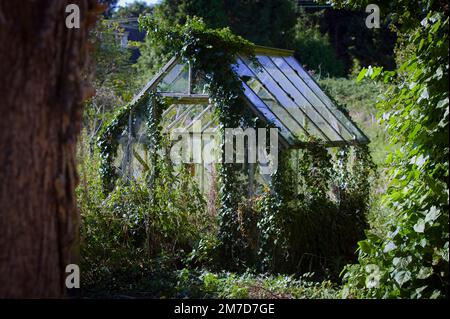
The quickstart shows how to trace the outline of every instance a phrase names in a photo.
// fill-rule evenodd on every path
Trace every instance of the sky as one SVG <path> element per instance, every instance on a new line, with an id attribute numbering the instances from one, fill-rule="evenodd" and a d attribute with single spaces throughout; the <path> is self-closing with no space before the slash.
<path id="1" fill-rule="evenodd" d="M 135 2 L 137 0 L 119 0 L 118 2 L 118 6 L 123 6 L 129 3 Z M 155 4 L 161 1 L 159 0 L 139 0 L 145 2 L 148 4 Z"/>

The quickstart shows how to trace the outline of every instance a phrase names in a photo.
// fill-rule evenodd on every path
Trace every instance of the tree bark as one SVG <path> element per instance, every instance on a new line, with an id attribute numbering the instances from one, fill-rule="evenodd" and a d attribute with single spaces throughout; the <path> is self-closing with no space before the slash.
<path id="1" fill-rule="evenodd" d="M 87 42 L 88 28 L 95 22 L 99 7 L 95 0 L 39 0 L 24 0 L 18 1 L 0 0 L 0 297 L 13 298 L 54 298 L 65 296 L 65 266 L 71 262 L 71 246 L 75 237 L 78 215 L 76 207 L 75 188 L 77 181 L 75 158 L 76 140 L 80 130 L 82 113 L 82 100 L 90 88 L 83 83 L 82 72 L 87 60 Z M 80 29 L 66 27 L 66 5 L 76 3 L 80 9 Z"/>

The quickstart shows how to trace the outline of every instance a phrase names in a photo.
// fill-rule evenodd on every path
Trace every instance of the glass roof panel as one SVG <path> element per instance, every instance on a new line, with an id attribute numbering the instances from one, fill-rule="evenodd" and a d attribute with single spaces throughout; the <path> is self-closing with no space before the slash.
<path id="1" fill-rule="evenodd" d="M 312 119 L 319 128 L 333 141 L 339 141 L 352 139 L 352 136 L 342 127 L 338 121 L 328 109 L 307 87 L 299 77 L 295 78 L 292 75 L 296 75 L 286 62 L 275 64 L 269 56 L 258 56 L 258 60 L 264 68 L 280 86 L 286 94 L 290 96 L 297 106 L 304 110 L 310 119 Z M 278 62 L 280 62 L 280 60 L 273 59 Z M 342 131 L 346 133 L 345 135 Z"/>
<path id="2" fill-rule="evenodd" d="M 208 86 L 205 79 L 204 75 L 200 72 L 199 71 L 195 71 L 194 73 L 193 71 L 192 91 L 192 93 L 197 94 L 208 94 Z"/>
<path id="3" fill-rule="evenodd" d="M 290 134 L 296 137 L 303 137 L 309 134 L 307 130 L 302 126 L 302 122 L 304 122 L 304 118 L 302 114 L 298 114 L 297 118 L 296 118 L 282 106 L 278 100 L 272 95 L 264 84 L 259 81 L 249 67 L 239 59 L 236 70 L 242 74 L 240 74 L 243 81 L 247 84 L 248 88 L 245 95 L 251 100 L 249 97 L 251 91 L 258 96 L 259 99 L 263 102 L 282 124 L 279 128 L 284 127 L 290 132 Z"/>
<path id="4" fill-rule="evenodd" d="M 292 96 L 285 92 L 277 81 L 262 67 L 256 65 L 249 60 L 245 58 L 243 60 L 253 74 L 252 81 L 258 90 L 256 92 L 264 102 L 268 101 L 267 94 L 270 94 L 272 100 L 276 101 L 273 108 L 274 112 L 281 114 L 286 113 L 290 115 L 279 117 L 291 131 L 292 131 L 302 140 L 302 131 L 317 138 L 328 140 L 331 140 L 325 133 L 321 131 L 315 123 L 318 119 L 319 115 L 315 112 L 308 112 L 304 109 L 299 108 Z"/>
<path id="5" fill-rule="evenodd" d="M 367 139 L 346 114 L 342 112 L 320 88 L 314 80 L 301 66 L 293 56 L 282 56 L 277 53 L 262 53 L 256 56 L 258 64 L 245 57 L 239 57 L 233 67 L 242 80 L 244 94 L 253 110 L 266 121 L 274 124 L 280 129 L 280 133 L 285 140 L 291 144 L 305 140 L 307 136 L 313 136 L 319 139 L 330 142 L 338 142 L 356 140 L 367 143 Z M 190 101 L 188 95 L 207 95 L 209 90 L 203 73 L 192 70 L 191 77 L 189 65 L 176 61 L 167 67 L 168 71 L 156 86 L 158 92 L 180 99 L 178 103 L 184 104 L 173 104 L 163 113 L 162 126 L 165 133 L 175 128 L 186 128 L 192 130 L 192 124 L 200 119 L 202 130 L 216 130 L 219 126 L 212 107 L 197 100 Z"/>
<path id="6" fill-rule="evenodd" d="M 194 124 L 199 125 L 199 127 L 202 131 L 207 128 L 212 129 L 219 126 L 215 117 L 214 108 L 211 106 L 200 104 L 182 104 L 176 105 L 174 104 L 167 109 L 162 118 L 161 123 L 163 129 L 163 133 L 166 133 L 173 129 L 181 129 L 192 130 Z"/>
<path id="7" fill-rule="evenodd" d="M 269 108 L 259 96 L 245 83 L 243 83 L 244 93 L 249 100 L 256 108 L 265 118 L 269 123 L 272 123 L 278 127 L 282 136 L 289 142 L 293 143 L 295 140 L 294 135 L 289 131 L 275 114 Z"/>
<path id="8" fill-rule="evenodd" d="M 284 57 L 282 58 L 272 58 L 277 64 L 284 65 L 279 59 L 283 60 L 293 69 L 294 73 L 290 72 L 285 73 L 289 76 L 292 76 L 294 81 L 298 83 L 299 78 L 306 84 L 305 87 L 310 90 L 310 96 L 315 95 L 329 110 L 338 120 L 341 126 L 352 136 L 347 139 L 354 140 L 355 138 L 360 141 L 367 141 L 367 139 L 361 132 L 344 113 L 336 107 L 329 97 L 322 91 L 319 86 L 314 80 L 302 67 L 294 57 Z"/>

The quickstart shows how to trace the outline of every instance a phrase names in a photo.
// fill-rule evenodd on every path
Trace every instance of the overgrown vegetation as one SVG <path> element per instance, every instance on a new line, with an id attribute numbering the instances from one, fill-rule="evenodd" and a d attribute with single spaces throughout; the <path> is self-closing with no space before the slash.
<path id="1" fill-rule="evenodd" d="M 247 198 L 244 167 L 227 164 L 219 166 L 216 184 L 219 194 L 202 194 L 188 166 L 173 167 L 158 150 L 170 146 L 158 133 L 160 113 L 166 108 L 163 98 L 149 93 L 132 104 L 126 104 L 131 98 L 130 85 L 139 86 L 173 53 L 180 53 L 183 61 L 204 72 L 219 121 L 229 127 L 256 125 L 254 117 L 236 111 L 239 107 L 240 82 L 230 68 L 237 53 L 253 56 L 253 45 L 229 30 L 207 28 L 228 25 L 229 13 L 216 1 L 208 1 L 204 8 L 189 2 L 187 6 L 178 6 L 182 1 L 165 1 L 154 10 L 154 17 L 140 20 L 150 34 L 141 49 L 142 56 L 137 66 L 139 80 L 127 82 L 135 70 L 127 64 L 128 52 L 115 45 L 112 29 L 101 31 L 108 35 L 99 55 L 97 95 L 89 102 L 85 118 L 85 130 L 79 152 L 81 183 L 77 191 L 82 217 L 82 241 L 81 250 L 84 293 L 89 296 L 256 298 L 432 298 L 448 296 L 448 33 L 448 19 L 438 13 L 431 13 L 424 19 L 425 8 L 414 17 L 399 11 L 392 21 L 403 21 L 398 29 L 397 72 L 388 72 L 374 67 L 364 69 L 359 78 L 384 78 L 378 82 L 326 77 L 346 75 L 350 67 L 336 60 L 335 49 L 317 18 L 301 18 L 296 26 L 276 25 L 276 32 L 297 31 L 284 34 L 282 41 L 289 47 L 302 48 L 300 58 L 330 95 L 348 111 L 371 140 L 369 147 L 349 146 L 329 151 L 312 139 L 307 149 L 280 153 L 279 172 L 273 175 L 269 185 L 263 185 L 255 197 Z M 114 160 L 118 148 L 117 139 L 138 122 L 135 117 L 145 122 L 149 162 L 138 180 L 130 179 L 117 171 Z M 120 57 L 117 67 L 106 63 L 109 55 Z M 358 1 L 337 2 L 341 6 L 361 5 Z M 205 15 L 204 20 L 187 17 L 187 13 Z M 251 26 L 242 30 L 260 39 Z M 237 21 L 245 21 L 248 11 L 242 11 Z M 259 44 L 274 45 L 273 39 L 267 39 Z M 99 135 L 101 148 L 96 149 L 95 140 Z M 344 266 L 356 262 L 355 249 L 359 254 L 358 264 Z"/>
<path id="2" fill-rule="evenodd" d="M 396 73 L 384 73 L 385 81 L 392 84 L 386 94 L 390 98 L 378 104 L 384 111 L 383 120 L 387 123 L 392 144 L 398 144 L 402 146 L 389 156 L 388 160 L 392 168 L 390 173 L 392 179 L 384 200 L 386 206 L 394 210 L 386 226 L 389 230 L 388 236 L 381 237 L 368 233 L 368 239 L 359 243 L 360 257 L 360 265 L 348 267 L 346 275 L 348 293 L 365 296 L 378 297 L 436 298 L 448 295 L 448 237 L 448 193 L 448 68 L 448 18 L 438 13 L 429 13 L 420 23 L 420 27 L 409 34 L 404 35 L 409 47 L 403 62 Z M 374 78 L 381 73 L 381 69 L 364 69 L 360 76 L 368 75 Z"/>
<path id="3" fill-rule="evenodd" d="M 244 270 L 249 268 L 274 273 L 298 273 L 314 269 L 322 276 L 337 276 L 342 264 L 352 260 L 353 250 L 365 224 L 369 186 L 356 184 L 367 181 L 370 170 L 370 160 L 363 148 L 341 149 L 333 167 L 333 156 L 318 142 L 310 141 L 311 146 L 305 152 L 292 152 L 283 156 L 280 169 L 272 178 L 272 191 L 266 189 L 260 198 L 246 200 L 240 182 L 241 167 L 234 164 L 219 164 L 219 201 L 217 209 L 218 232 L 215 233 L 215 221 L 205 220 L 205 206 L 191 176 L 185 175 L 184 184 L 173 177 L 174 169 L 160 154 L 159 117 L 165 106 L 158 95 L 146 94 L 134 102 L 118 109 L 99 133 L 100 178 L 103 182 L 103 195 L 96 199 L 98 206 L 88 207 L 85 216 L 85 260 L 90 263 L 100 256 L 106 263 L 101 279 L 119 273 L 121 268 L 112 270 L 106 265 L 112 260 L 96 250 L 108 236 L 113 236 L 112 245 L 117 245 L 119 252 L 105 245 L 106 253 L 119 258 L 128 250 L 135 250 L 128 257 L 130 261 L 124 268 L 140 266 L 143 272 L 152 259 L 166 256 L 177 268 L 183 264 L 220 269 Z M 141 22 L 149 30 L 159 30 L 150 37 L 175 53 L 181 52 L 181 58 L 206 75 L 212 103 L 216 106 L 217 116 L 224 127 L 235 127 L 242 124 L 243 118 L 249 126 L 256 120 L 236 111 L 240 109 L 241 84 L 231 67 L 238 53 L 253 57 L 253 44 L 232 34 L 228 29 L 211 30 L 199 19 L 188 19 L 184 25 L 168 28 L 157 25 L 153 19 L 147 18 Z M 135 122 L 136 115 L 146 119 L 148 141 L 146 145 L 152 158 L 141 182 L 120 180 L 113 163 L 117 151 L 119 138 L 130 124 Z M 295 176 L 296 183 L 287 188 L 284 180 Z M 89 239 L 97 232 L 102 233 L 98 241 Z M 172 251 L 167 247 L 166 238 L 172 243 Z M 197 202 L 186 197 L 196 194 Z M 202 220 L 197 226 L 192 222 Z M 96 214 L 103 215 L 97 221 Z M 144 251 L 148 259 L 142 258 Z"/>

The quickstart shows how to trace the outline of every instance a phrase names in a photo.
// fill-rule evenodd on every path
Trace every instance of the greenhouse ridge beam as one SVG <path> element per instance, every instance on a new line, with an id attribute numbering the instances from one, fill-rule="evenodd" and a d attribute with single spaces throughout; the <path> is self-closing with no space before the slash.
<path id="1" fill-rule="evenodd" d="M 291 56 L 296 52 L 292 50 L 291 50 L 275 48 L 271 47 L 255 45 L 254 50 L 255 55 L 265 55 L 270 56 L 274 55 L 279 56 Z"/>
<path id="2" fill-rule="evenodd" d="M 304 85 L 325 107 L 329 113 L 333 118 L 337 120 L 343 129 L 350 135 L 355 135 L 353 131 L 352 133 L 347 126 L 342 122 L 340 118 L 336 115 L 322 99 L 315 90 L 313 90 L 299 74 L 287 61 L 284 57 L 280 57 L 284 62 L 294 73 L 297 77 Z M 304 93 L 302 93 L 300 88 L 293 82 L 287 77 L 288 79 L 299 92 L 304 96 Z M 271 60 L 276 67 L 281 70 L 279 65 L 274 61 L 273 57 L 270 57 Z M 340 136 L 342 140 L 347 140 L 339 133 L 338 133 Z M 313 104 L 305 96 L 305 100 L 306 98 L 311 105 Z M 328 125 L 332 126 L 330 123 Z"/>

